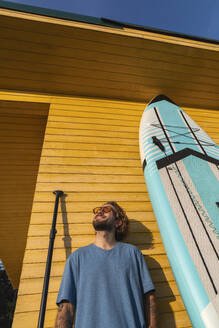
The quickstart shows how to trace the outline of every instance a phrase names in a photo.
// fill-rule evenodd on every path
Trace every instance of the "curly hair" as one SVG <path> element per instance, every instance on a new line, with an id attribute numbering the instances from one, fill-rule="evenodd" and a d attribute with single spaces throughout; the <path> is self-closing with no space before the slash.
<path id="1" fill-rule="evenodd" d="M 118 242 L 119 241 L 123 240 L 126 236 L 128 232 L 128 228 L 129 220 L 124 209 L 118 205 L 118 203 L 114 201 L 110 201 L 105 204 L 105 205 L 108 204 L 112 205 L 115 209 L 116 211 L 116 215 L 117 219 L 118 219 L 122 221 L 121 227 L 120 225 L 117 229 L 116 227 L 115 238 Z"/>

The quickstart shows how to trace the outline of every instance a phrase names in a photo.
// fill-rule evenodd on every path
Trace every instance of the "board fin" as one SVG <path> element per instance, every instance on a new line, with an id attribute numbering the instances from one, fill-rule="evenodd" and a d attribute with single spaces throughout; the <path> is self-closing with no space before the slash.
<path id="1" fill-rule="evenodd" d="M 167 96 L 161 94 L 155 97 L 150 101 L 148 105 L 150 105 L 156 102 L 162 101 L 164 100 L 174 104 L 175 105 L 176 105 L 173 101 L 168 98 Z"/>

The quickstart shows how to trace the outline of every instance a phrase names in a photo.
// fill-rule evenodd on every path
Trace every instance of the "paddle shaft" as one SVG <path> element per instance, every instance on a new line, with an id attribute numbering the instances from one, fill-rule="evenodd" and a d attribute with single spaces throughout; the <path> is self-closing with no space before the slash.
<path id="1" fill-rule="evenodd" d="M 38 328 L 43 328 L 44 324 L 45 314 L 47 299 L 49 283 L 51 267 L 53 251 L 54 242 L 56 233 L 57 233 L 56 226 L 56 222 L 58 209 L 59 199 L 63 195 L 63 191 L 57 190 L 53 192 L 56 196 L 54 210 L 52 225 L 50 232 L 50 239 L 48 251 L 46 267 L 45 272 L 43 289 L 42 294 L 40 310 L 38 322 Z"/>

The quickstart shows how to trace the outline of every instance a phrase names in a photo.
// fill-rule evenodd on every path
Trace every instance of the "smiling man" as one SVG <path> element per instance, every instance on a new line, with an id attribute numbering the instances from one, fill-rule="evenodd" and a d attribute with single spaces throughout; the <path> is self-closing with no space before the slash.
<path id="1" fill-rule="evenodd" d="M 93 226 L 96 232 L 95 241 L 87 246 L 79 248 L 70 255 L 66 264 L 57 300 L 58 310 L 56 321 L 55 328 L 72 328 L 75 319 L 75 328 L 157 328 L 157 318 L 154 288 L 143 256 L 141 252 L 136 246 L 122 242 L 128 230 L 128 218 L 124 210 L 115 202 L 109 202 L 100 207 L 94 208 Z"/>

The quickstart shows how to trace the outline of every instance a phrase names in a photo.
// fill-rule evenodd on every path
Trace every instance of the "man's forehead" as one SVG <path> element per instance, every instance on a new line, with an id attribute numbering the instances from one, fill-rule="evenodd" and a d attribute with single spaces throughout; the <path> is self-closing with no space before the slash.
<path id="1" fill-rule="evenodd" d="M 113 205 L 106 203 L 101 206 L 99 206 L 95 207 L 96 211 L 98 208 L 99 210 L 108 207 L 106 208 L 110 208 L 114 210 L 115 211 L 117 211 L 116 207 L 113 206 Z"/>
<path id="2" fill-rule="evenodd" d="M 105 204 L 101 207 L 110 207 L 116 211 L 116 209 L 113 205 L 109 204 L 105 203 L 107 204 Z"/>

